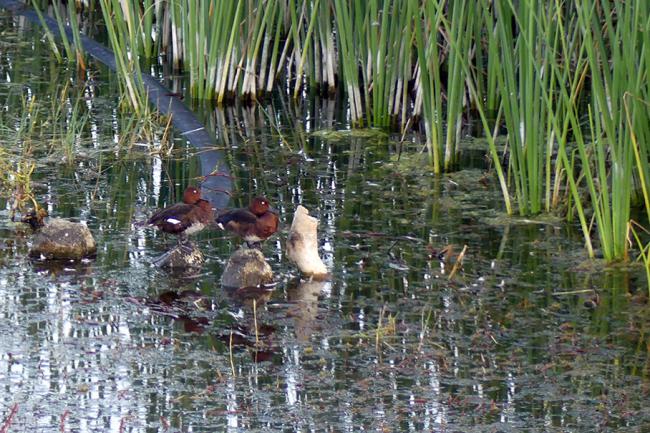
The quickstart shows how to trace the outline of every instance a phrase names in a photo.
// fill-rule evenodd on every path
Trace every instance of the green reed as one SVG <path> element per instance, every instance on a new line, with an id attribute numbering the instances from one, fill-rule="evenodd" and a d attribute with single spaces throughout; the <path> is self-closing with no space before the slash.
<path id="1" fill-rule="evenodd" d="M 315 0 L 311 5 L 310 3 L 311 10 L 308 29 L 307 27 L 307 32 L 304 38 L 304 43 L 297 67 L 296 74 L 297 79 L 294 86 L 294 92 L 293 94 L 294 98 L 298 98 L 301 87 L 301 78 L 305 69 L 305 63 L 310 47 L 314 26 L 317 22 L 317 16 L 319 9 L 319 0 Z"/>
<path id="2" fill-rule="evenodd" d="M 79 70 L 84 71 L 86 70 L 86 61 L 85 54 L 81 40 L 81 34 L 79 28 L 79 20 L 75 2 L 71 1 L 68 1 L 67 6 L 68 22 L 70 26 L 73 38 L 74 54 L 77 66 Z M 62 33 L 62 37 L 64 37 L 64 33 Z"/>
<path id="3" fill-rule="evenodd" d="M 553 92 L 543 92 L 547 106 L 552 107 L 549 111 L 551 125 L 545 162 L 547 167 L 554 166 L 552 175 L 550 169 L 546 169 L 545 208 L 546 212 L 565 209 L 567 221 L 571 223 L 576 213 L 585 241 L 585 245 L 590 257 L 594 256 L 591 234 L 580 183 L 585 174 L 576 164 L 578 149 L 568 150 L 570 132 L 574 141 L 578 143 L 578 148 L 584 141 L 579 116 L 580 98 L 588 70 L 584 42 L 580 37 L 581 31 L 575 12 L 570 8 L 565 8 L 561 0 L 556 0 L 553 7 L 556 13 L 549 15 L 555 19 L 554 66 L 550 68 L 552 83 L 562 83 L 549 88 Z M 553 158 L 553 145 L 557 149 Z M 566 196 L 562 191 L 566 189 Z"/>
<path id="4" fill-rule="evenodd" d="M 446 125 L 446 133 L 444 149 L 444 167 L 445 171 L 451 170 L 456 161 L 457 146 L 460 141 L 463 118 L 464 104 L 466 92 L 466 75 L 463 66 L 463 59 L 471 59 L 471 52 L 474 48 L 474 41 L 471 37 L 477 10 L 470 5 L 459 2 L 450 2 L 448 6 L 451 19 L 446 21 L 449 25 L 446 29 L 445 38 L 454 38 L 454 43 L 449 43 L 447 67 L 447 79 L 446 86 L 447 92 L 446 117 L 444 121 Z"/>
<path id="5" fill-rule="evenodd" d="M 497 52 L 501 62 L 501 66 L 490 69 L 487 73 L 496 75 L 500 96 L 500 102 L 507 131 L 510 179 L 514 187 L 516 201 L 520 215 L 534 215 L 549 207 L 552 167 L 551 158 L 558 139 L 564 139 L 553 135 L 553 116 L 561 112 L 562 106 L 556 104 L 553 96 L 558 92 L 558 87 L 567 87 L 567 77 L 557 70 L 555 54 L 558 50 L 559 40 L 558 19 L 562 12 L 561 6 L 554 8 L 542 3 L 526 2 L 514 3 L 510 0 L 499 0 L 494 2 L 494 42 L 498 47 Z M 515 32 L 512 23 L 517 23 Z M 548 203 L 544 207 L 544 197 Z"/>
<path id="6" fill-rule="evenodd" d="M 638 178 L 641 192 L 646 211 L 647 222 L 650 223 L 650 157 L 647 143 L 650 141 L 650 125 L 637 116 L 636 126 L 631 117 L 630 101 L 631 97 L 630 94 L 626 94 L 624 103 L 625 107 L 626 123 L 630 131 L 630 139 L 633 149 L 638 174 Z M 650 65 L 650 41 L 646 41 L 645 46 L 645 61 L 646 65 Z M 648 102 L 635 98 L 634 103 L 641 104 L 648 112 Z M 644 90 L 645 95 L 650 94 L 650 87 Z"/>
<path id="7" fill-rule="evenodd" d="M 603 255 L 608 260 L 628 259 L 628 225 L 630 218 L 631 199 L 633 192 L 636 144 L 632 137 L 647 136 L 647 120 L 650 116 L 647 104 L 638 101 L 648 99 L 648 84 L 647 43 L 650 30 L 649 7 L 646 1 L 641 0 L 613 3 L 594 0 L 581 0 L 576 7 L 585 44 L 586 56 L 589 64 L 591 100 L 589 104 L 589 122 L 590 142 L 578 142 L 584 177 L 589 193 L 599 240 Z M 647 141 L 638 150 L 640 155 L 647 151 Z M 637 98 L 629 98 L 626 105 L 626 95 L 632 95 Z"/>
<path id="8" fill-rule="evenodd" d="M 646 273 L 646 277 L 648 288 L 648 293 L 650 296 L 650 242 L 644 243 L 641 237 L 641 233 L 645 233 L 646 236 L 650 235 L 650 231 L 644 228 L 634 221 L 629 222 L 629 231 L 640 251 L 638 259 L 644 266 Z"/>
<path id="9" fill-rule="evenodd" d="M 420 6 L 417 0 L 411 0 L 408 7 L 418 12 L 414 21 L 415 34 L 415 45 L 417 50 L 418 64 L 418 98 L 415 103 L 417 108 L 418 102 L 422 107 L 422 114 L 427 140 L 427 146 L 430 162 L 438 174 L 442 168 L 440 149 L 442 144 L 442 127 L 440 123 L 438 113 L 442 106 L 442 98 L 441 81 L 438 66 L 440 62 L 439 44 L 436 36 L 437 32 L 427 32 L 427 29 L 438 29 L 441 25 L 443 14 L 442 4 L 430 1 Z"/>
<path id="10" fill-rule="evenodd" d="M 76 97 L 74 101 L 70 101 L 71 107 L 65 118 L 65 125 L 62 137 L 54 137 L 57 142 L 60 142 L 63 149 L 66 163 L 71 166 L 75 161 L 79 145 L 82 139 L 83 133 L 87 127 L 89 122 L 89 115 L 84 105 L 84 96 L 81 91 Z"/>
<path id="11" fill-rule="evenodd" d="M 59 63 L 63 61 L 63 58 L 56 43 L 54 35 L 50 29 L 45 23 L 42 11 L 36 1 L 33 4 L 34 9 L 36 12 L 43 28 L 50 47 L 55 57 Z"/>
<path id="12" fill-rule="evenodd" d="M 115 55 L 117 74 L 122 92 L 130 108 L 139 116 L 146 116 L 149 111 L 146 91 L 144 85 L 139 59 L 136 54 L 140 39 L 136 18 L 128 2 L 122 2 L 118 0 L 99 0 L 107 32 L 112 49 Z"/>
<path id="13" fill-rule="evenodd" d="M 371 102 L 372 120 L 373 126 L 389 126 L 389 118 L 388 101 L 393 82 L 390 78 L 395 75 L 399 54 L 397 53 L 403 29 L 398 27 L 402 13 L 400 11 L 408 8 L 402 8 L 388 0 L 381 5 L 378 1 L 369 1 L 365 3 L 364 20 L 364 31 L 366 38 L 365 44 L 367 49 L 357 50 L 361 58 L 361 67 L 364 80 L 364 89 L 372 82 L 372 94 L 368 93 L 365 100 Z"/>
<path id="14" fill-rule="evenodd" d="M 86 70 L 85 57 L 82 44 L 80 40 L 79 25 L 75 6 L 74 2 L 68 2 L 67 10 L 60 1 L 54 1 L 51 6 L 54 13 L 58 29 L 58 37 L 63 45 L 67 57 L 69 61 L 76 61 L 81 70 Z M 33 6 L 38 16 L 53 53 L 59 63 L 63 60 L 58 47 L 55 41 L 55 36 L 48 26 L 45 22 L 42 12 L 37 2 L 33 2 Z M 71 42 L 65 29 L 69 26 L 73 37 Z"/>
<path id="15" fill-rule="evenodd" d="M 357 27 L 353 25 L 355 16 L 360 21 L 360 7 L 354 8 L 348 8 L 347 2 L 340 0 L 333 0 L 335 7 L 335 20 L 337 28 L 339 54 L 344 85 L 349 103 L 351 115 L 351 120 L 353 125 L 363 125 L 363 112 L 361 94 L 358 77 L 358 65 L 355 47 L 355 41 L 353 28 Z"/>
<path id="16" fill-rule="evenodd" d="M 314 69 L 315 75 L 314 80 L 316 85 L 319 86 L 324 93 L 331 95 L 335 94 L 335 75 L 337 60 L 333 31 L 333 22 L 332 9 L 329 1 L 320 1 L 320 10 L 317 17 L 319 21 L 317 25 L 317 36 L 318 43 L 314 43 Z M 267 93 L 272 89 L 267 88 Z"/>
<path id="17" fill-rule="evenodd" d="M 485 134 L 485 138 L 488 144 L 488 150 L 493 163 L 495 172 L 497 176 L 507 214 L 510 215 L 514 212 L 507 183 L 507 179 L 502 166 L 501 159 L 495 140 L 499 126 L 500 115 L 493 123 L 489 117 L 490 106 L 486 107 L 484 104 L 485 97 L 479 93 L 482 77 L 479 76 L 483 71 L 476 71 L 472 72 L 472 65 L 469 60 L 462 57 L 460 63 L 465 74 L 468 78 L 467 85 L 470 97 L 474 102 L 474 106 L 478 114 Z M 482 15 L 486 23 L 486 33 L 491 35 L 494 34 L 494 23 L 492 17 L 491 7 L 487 1 L 482 1 L 481 4 L 483 11 Z M 452 44 L 456 44 L 456 39 L 450 39 Z M 490 46 L 494 42 L 490 40 Z M 492 46 L 490 52 L 494 51 Z M 447 23 L 447 28 L 451 27 Z"/>
<path id="18" fill-rule="evenodd" d="M 75 58 L 74 51 L 71 43 L 69 39 L 65 30 L 66 26 L 66 18 L 63 11 L 62 12 L 63 6 L 60 1 L 55 1 L 52 3 L 52 7 L 58 27 L 59 31 L 59 36 L 64 47 L 67 56 L 70 61 Z"/>
<path id="19" fill-rule="evenodd" d="M 418 74 L 418 95 L 422 101 L 416 100 L 416 108 L 421 103 L 429 156 L 434 172 L 450 171 L 455 168 L 463 124 L 463 113 L 469 109 L 468 103 L 470 98 L 469 75 L 476 61 L 475 52 L 479 41 L 476 35 L 482 33 L 476 29 L 480 10 L 465 2 L 449 2 L 438 0 L 428 0 L 418 6 L 418 2 L 411 2 L 410 6 L 416 10 L 414 42 L 417 50 Z M 474 82 L 476 93 L 481 92 Z"/>

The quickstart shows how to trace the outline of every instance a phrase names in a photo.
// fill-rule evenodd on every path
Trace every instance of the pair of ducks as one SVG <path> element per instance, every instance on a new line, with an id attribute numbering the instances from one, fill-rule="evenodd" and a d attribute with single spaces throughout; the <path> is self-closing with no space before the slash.
<path id="1" fill-rule="evenodd" d="M 271 236 L 278 230 L 279 220 L 278 215 L 271 210 L 268 200 L 264 197 L 255 197 L 251 202 L 248 208 L 233 209 L 219 214 L 215 221 L 213 208 L 208 201 L 202 198 L 198 188 L 190 186 L 184 190 L 182 203 L 178 203 L 154 213 L 146 223 L 156 227 L 164 232 L 177 235 L 181 246 L 187 240 L 187 236 L 198 232 L 215 222 L 222 229 L 230 231 L 236 234 L 246 242 L 248 247 L 259 247 L 261 242 Z"/>

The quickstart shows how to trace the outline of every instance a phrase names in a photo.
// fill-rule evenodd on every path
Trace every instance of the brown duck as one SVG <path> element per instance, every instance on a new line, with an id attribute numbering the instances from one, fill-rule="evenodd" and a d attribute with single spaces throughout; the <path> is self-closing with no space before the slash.
<path id="1" fill-rule="evenodd" d="M 208 201 L 201 198 L 200 189 L 190 186 L 185 189 L 183 196 L 183 203 L 178 203 L 158 211 L 151 216 L 147 222 L 148 225 L 154 226 L 164 232 L 177 235 L 179 244 L 185 243 L 188 235 L 196 233 L 202 230 L 208 225 L 212 224 L 214 216 L 212 207 Z"/>
<path id="2" fill-rule="evenodd" d="M 253 199 L 248 208 L 233 209 L 222 213 L 217 217 L 216 221 L 219 227 L 236 234 L 244 240 L 249 248 L 254 247 L 259 248 L 262 242 L 278 231 L 279 219 L 277 214 L 271 210 L 270 204 L 266 198 L 260 196 Z"/>

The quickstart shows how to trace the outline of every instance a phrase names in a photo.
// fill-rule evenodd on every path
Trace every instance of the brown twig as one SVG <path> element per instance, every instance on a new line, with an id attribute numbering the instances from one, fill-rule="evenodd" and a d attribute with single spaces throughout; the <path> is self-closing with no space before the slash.
<path id="1" fill-rule="evenodd" d="M 63 433 L 65 432 L 65 421 L 69 414 L 69 410 L 65 410 L 61 416 L 60 419 L 60 432 Z"/>
<path id="2" fill-rule="evenodd" d="M 8 416 L 0 429 L 0 433 L 6 433 L 9 431 L 9 427 L 11 426 L 13 419 L 16 414 L 18 410 L 18 403 L 15 403 L 11 409 L 11 410 Z"/>
<path id="3" fill-rule="evenodd" d="M 451 280 L 454 276 L 462 264 L 463 259 L 467 249 L 467 245 L 464 245 L 463 249 L 458 256 L 451 271 L 449 275 L 449 280 Z"/>

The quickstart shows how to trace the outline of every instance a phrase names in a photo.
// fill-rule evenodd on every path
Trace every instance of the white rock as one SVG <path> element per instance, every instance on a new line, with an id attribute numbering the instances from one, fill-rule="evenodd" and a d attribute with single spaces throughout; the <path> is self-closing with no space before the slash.
<path id="1" fill-rule="evenodd" d="M 299 205 L 295 212 L 286 246 L 287 257 L 293 262 L 304 275 L 316 278 L 323 278 L 328 275 L 328 271 L 321 259 L 318 252 L 318 237 L 317 233 L 318 219 L 308 215 L 309 211 L 304 207 Z"/>

